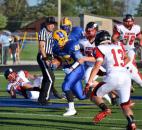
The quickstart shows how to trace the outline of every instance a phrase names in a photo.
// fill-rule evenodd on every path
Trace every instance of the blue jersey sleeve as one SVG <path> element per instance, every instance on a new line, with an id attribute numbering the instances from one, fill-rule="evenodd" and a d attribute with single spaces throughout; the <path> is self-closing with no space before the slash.
<path id="1" fill-rule="evenodd" d="M 76 51 L 74 52 L 73 52 L 75 59 L 78 60 L 81 58 L 83 58 L 83 56 L 81 52 L 80 51 Z"/>
<path id="2" fill-rule="evenodd" d="M 58 45 L 54 45 L 52 49 L 52 51 L 54 54 L 58 54 L 59 50 L 57 46 Z"/>
<path id="3" fill-rule="evenodd" d="M 80 46 L 76 41 L 73 45 L 72 43 L 71 52 L 72 54 L 75 59 L 77 60 L 83 57 L 83 56 L 80 50 Z"/>

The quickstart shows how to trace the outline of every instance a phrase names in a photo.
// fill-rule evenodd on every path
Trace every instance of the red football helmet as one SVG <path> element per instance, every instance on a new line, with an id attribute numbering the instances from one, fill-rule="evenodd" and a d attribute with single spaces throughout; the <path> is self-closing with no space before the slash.
<path id="1" fill-rule="evenodd" d="M 134 24 L 134 17 L 130 14 L 126 14 L 123 19 L 123 24 L 126 28 L 131 29 Z"/>

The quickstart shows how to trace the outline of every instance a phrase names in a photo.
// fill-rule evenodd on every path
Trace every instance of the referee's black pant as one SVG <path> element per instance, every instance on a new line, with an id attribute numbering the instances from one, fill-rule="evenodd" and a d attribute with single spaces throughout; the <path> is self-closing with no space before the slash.
<path id="1" fill-rule="evenodd" d="M 37 61 L 41 69 L 43 77 L 41 88 L 38 100 L 39 102 L 44 104 L 45 102 L 46 104 L 46 100 L 48 100 L 50 95 L 50 91 L 51 91 L 54 84 L 55 77 L 53 72 L 50 67 L 47 67 L 49 66 L 45 63 L 47 62 L 42 59 L 42 56 L 39 52 L 37 56 Z"/>

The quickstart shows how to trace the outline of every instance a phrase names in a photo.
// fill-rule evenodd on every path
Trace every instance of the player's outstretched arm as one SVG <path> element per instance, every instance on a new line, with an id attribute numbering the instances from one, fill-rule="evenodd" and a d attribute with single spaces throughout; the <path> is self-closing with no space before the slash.
<path id="1" fill-rule="evenodd" d="M 13 86 L 12 85 L 9 92 L 11 97 L 12 98 L 16 98 L 16 93 Z"/>
<path id="2" fill-rule="evenodd" d="M 84 57 L 79 59 L 78 62 L 81 64 L 85 62 L 95 62 L 96 61 L 95 57 L 88 57 L 84 56 Z"/>

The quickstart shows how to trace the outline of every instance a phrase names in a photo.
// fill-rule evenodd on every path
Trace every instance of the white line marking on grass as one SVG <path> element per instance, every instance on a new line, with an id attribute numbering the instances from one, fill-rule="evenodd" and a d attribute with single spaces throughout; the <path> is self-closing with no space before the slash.
<path id="1" fill-rule="evenodd" d="M 112 127 L 109 129 L 116 130 L 124 130 L 124 128 Z M 138 128 L 135 130 L 142 130 L 142 129 L 138 129 Z"/>
<path id="2" fill-rule="evenodd" d="M 55 75 L 60 75 L 64 76 L 66 74 L 62 73 L 55 73 Z"/>
<path id="3" fill-rule="evenodd" d="M 23 115 L 28 116 L 33 116 L 37 117 L 35 116 L 48 117 L 53 117 L 57 116 L 55 117 L 66 118 L 71 118 L 80 119 L 84 118 L 85 119 L 91 119 L 94 117 L 83 117 L 77 116 L 63 117 L 62 115 L 58 115 L 44 114 L 38 114 L 24 113 L 19 113 L 5 112 L 0 112 L 1 115 L 7 115 L 5 114 L 10 115 L 21 115 L 25 116 Z M 120 119 L 110 118 L 106 118 L 106 120 L 119 121 L 124 121 L 127 119 Z M 142 122 L 142 120 L 134 120 L 137 122 Z"/>
<path id="4" fill-rule="evenodd" d="M 124 130 L 124 128 L 112 127 L 109 129 L 116 130 Z M 138 128 L 135 130 L 142 130 L 142 129 L 138 129 Z"/>
<path id="5" fill-rule="evenodd" d="M 55 79 L 58 79 L 56 80 L 60 79 L 64 79 L 64 77 L 55 77 Z"/>
<path id="6" fill-rule="evenodd" d="M 123 129 L 124 130 L 124 128 L 112 127 L 109 129 L 116 130 L 122 130 Z"/>

